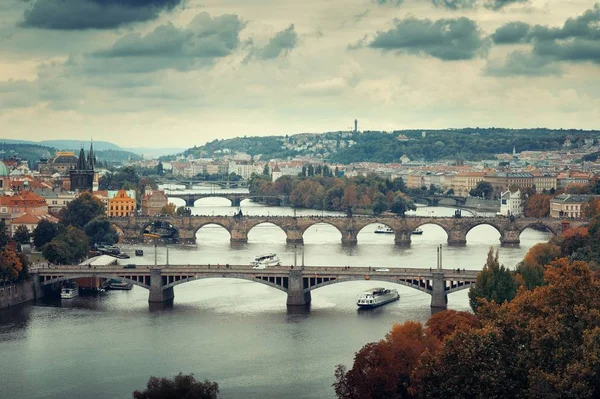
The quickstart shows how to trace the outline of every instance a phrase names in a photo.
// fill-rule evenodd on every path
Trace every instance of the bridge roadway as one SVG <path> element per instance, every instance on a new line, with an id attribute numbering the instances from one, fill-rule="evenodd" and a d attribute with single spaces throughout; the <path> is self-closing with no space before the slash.
<path id="1" fill-rule="evenodd" d="M 342 244 L 356 244 L 358 240 L 358 233 L 368 225 L 382 225 L 390 227 L 394 233 L 396 245 L 409 246 L 411 242 L 412 231 L 426 224 L 433 224 L 442 228 L 447 234 L 449 245 L 466 245 L 468 232 L 479 225 L 490 225 L 500 233 L 500 241 L 502 245 L 518 245 L 520 241 L 520 234 L 526 229 L 531 227 L 544 228 L 557 235 L 570 228 L 585 225 L 586 221 L 582 220 L 562 221 L 558 219 L 483 217 L 409 217 L 387 216 L 355 216 L 351 217 L 335 216 L 303 216 L 299 217 L 287 216 L 180 216 L 156 217 L 131 215 L 133 216 L 110 219 L 123 239 L 129 242 L 143 242 L 145 229 L 157 221 L 167 222 L 178 231 L 179 242 L 191 244 L 196 243 L 196 234 L 199 229 L 210 224 L 221 226 L 229 232 L 231 242 L 247 242 L 249 230 L 263 223 L 269 223 L 280 227 L 286 235 L 286 242 L 292 244 L 303 244 L 303 233 L 312 226 L 323 223 L 334 226 L 341 234 Z"/>
<path id="2" fill-rule="evenodd" d="M 293 267 L 281 266 L 260 270 L 252 269 L 250 265 L 205 265 L 177 265 L 137 266 L 134 270 L 120 266 L 97 266 L 92 268 L 80 265 L 32 269 L 34 281 L 38 288 L 77 278 L 94 277 L 126 281 L 149 290 L 149 302 L 163 302 L 173 300 L 174 296 L 173 287 L 177 285 L 200 279 L 213 278 L 232 278 L 249 280 L 267 285 L 287 293 L 287 306 L 306 305 L 311 302 L 311 291 L 321 287 L 337 283 L 362 280 L 390 282 L 407 286 L 430 294 L 432 308 L 447 308 L 447 294 L 468 288 L 475 283 L 478 271 L 466 270 L 399 268 L 387 268 L 389 271 L 377 271 L 373 268 L 367 267 L 303 266 Z"/>

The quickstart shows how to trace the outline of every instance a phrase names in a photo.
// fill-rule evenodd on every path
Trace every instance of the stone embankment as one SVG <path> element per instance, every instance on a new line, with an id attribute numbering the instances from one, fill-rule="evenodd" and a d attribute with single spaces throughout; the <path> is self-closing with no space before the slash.
<path id="1" fill-rule="evenodd" d="M 0 309 L 3 309 L 33 300 L 42 296 L 43 294 L 42 290 L 33 283 L 33 281 L 27 281 L 25 282 L 0 286 Z"/>

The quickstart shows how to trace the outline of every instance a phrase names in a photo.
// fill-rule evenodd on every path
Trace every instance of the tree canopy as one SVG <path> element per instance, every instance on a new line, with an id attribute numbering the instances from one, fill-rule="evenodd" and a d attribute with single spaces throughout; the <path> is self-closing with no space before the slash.
<path id="1" fill-rule="evenodd" d="M 98 199 L 94 197 L 88 192 L 84 192 L 68 204 L 67 207 L 60 211 L 60 215 L 61 223 L 66 226 L 70 225 L 81 229 L 94 218 L 105 215 L 105 208 L 103 203 Z"/>
<path id="2" fill-rule="evenodd" d="M 133 399 L 217 399 L 219 391 L 219 387 L 217 383 L 206 380 L 202 382 L 198 381 L 191 375 L 184 375 L 180 373 L 172 379 L 164 378 L 159 378 L 152 376 L 147 383 L 146 388 L 142 391 L 137 390 L 133 392 Z"/>

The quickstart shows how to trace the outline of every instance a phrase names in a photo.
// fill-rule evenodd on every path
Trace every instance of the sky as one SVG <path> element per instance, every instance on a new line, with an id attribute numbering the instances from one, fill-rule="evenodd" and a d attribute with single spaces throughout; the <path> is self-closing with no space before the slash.
<path id="1" fill-rule="evenodd" d="M 126 147 L 189 147 L 224 138 L 349 130 L 357 118 L 359 130 L 438 129 L 470 126 L 522 128 L 535 127 L 597 129 L 600 121 L 600 3 L 579 0 L 101 0 L 1 0 L 0 5 L 0 138 L 39 140 L 53 139 L 104 140 Z"/>

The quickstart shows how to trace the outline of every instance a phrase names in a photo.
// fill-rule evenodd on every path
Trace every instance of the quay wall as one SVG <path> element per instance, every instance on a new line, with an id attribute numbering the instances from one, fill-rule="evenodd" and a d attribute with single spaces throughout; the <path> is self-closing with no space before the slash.
<path id="1" fill-rule="evenodd" d="M 43 291 L 32 282 L 34 281 L 26 281 L 21 283 L 9 285 L 0 286 L 0 309 L 3 309 L 20 304 L 31 301 L 42 296 L 43 296 Z"/>
<path id="2" fill-rule="evenodd" d="M 500 212 L 500 200 L 489 200 L 477 198 L 467 198 L 465 204 L 460 208 L 466 208 L 476 210 L 491 212 Z"/>

